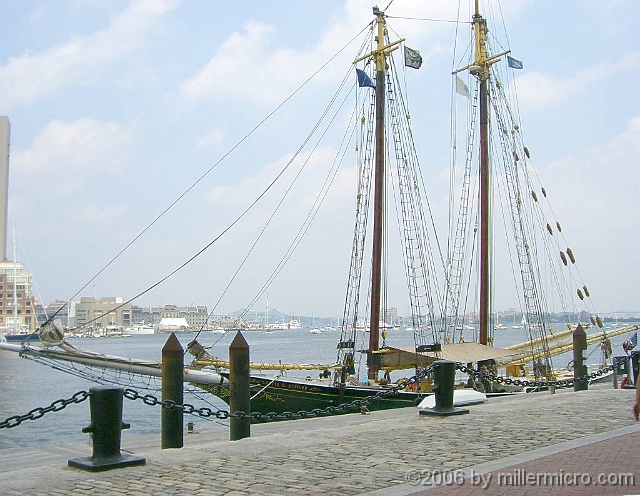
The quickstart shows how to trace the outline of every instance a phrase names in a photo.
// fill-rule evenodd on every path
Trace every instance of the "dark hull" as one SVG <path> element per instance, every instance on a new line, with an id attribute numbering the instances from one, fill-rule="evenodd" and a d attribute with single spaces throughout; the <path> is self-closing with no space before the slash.
<path id="1" fill-rule="evenodd" d="M 251 412 L 272 413 L 280 414 L 286 412 L 310 411 L 317 409 L 324 410 L 328 407 L 333 407 L 374 396 L 382 389 L 376 388 L 352 386 L 339 387 L 317 383 L 282 379 L 275 380 L 265 377 L 251 376 Z M 416 406 L 424 396 L 417 393 L 403 391 L 396 394 L 374 400 L 367 405 L 367 409 L 371 411 Z M 209 385 L 197 385 L 229 404 L 229 386 Z M 361 408 L 353 408 L 342 413 L 350 413 L 359 412 Z M 228 374 L 222 373 L 222 375 L 228 378 Z"/>
<path id="2" fill-rule="evenodd" d="M 22 342 L 27 340 L 32 341 L 39 341 L 39 336 L 36 332 L 28 334 L 5 334 L 4 336 L 7 342 Z"/>

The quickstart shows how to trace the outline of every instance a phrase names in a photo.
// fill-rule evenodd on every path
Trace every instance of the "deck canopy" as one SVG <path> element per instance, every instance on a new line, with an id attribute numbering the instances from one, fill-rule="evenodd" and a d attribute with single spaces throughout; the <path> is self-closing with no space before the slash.
<path id="1" fill-rule="evenodd" d="M 477 343 L 457 343 L 453 344 L 443 344 L 441 352 L 429 352 L 417 353 L 413 348 L 407 347 L 388 347 L 381 349 L 374 353 L 380 355 L 381 359 L 382 368 L 387 370 L 411 368 L 417 366 L 427 366 L 438 360 L 448 360 L 464 364 L 468 363 L 488 360 L 492 359 L 496 360 L 518 354 L 518 352 L 484 345 Z"/>

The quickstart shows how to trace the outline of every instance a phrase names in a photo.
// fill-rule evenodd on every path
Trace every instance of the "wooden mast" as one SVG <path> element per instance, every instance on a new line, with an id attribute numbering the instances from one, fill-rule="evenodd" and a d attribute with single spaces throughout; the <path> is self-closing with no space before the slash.
<path id="1" fill-rule="evenodd" d="M 488 338 L 491 323 L 492 303 L 492 261 L 491 252 L 492 248 L 491 201 L 491 166 L 489 156 L 489 68 L 503 56 L 510 53 L 510 49 L 492 56 L 486 51 L 487 31 L 486 21 L 480 13 L 479 0 L 475 0 L 475 12 L 473 16 L 473 28 L 475 32 L 475 47 L 474 62 L 453 72 L 455 74 L 467 70 L 479 80 L 480 143 L 479 158 L 480 158 L 479 173 L 480 257 L 479 263 L 480 269 L 480 290 L 479 343 L 486 345 L 490 342 Z"/>
<path id="2" fill-rule="evenodd" d="M 505 51 L 493 56 L 489 56 L 486 46 L 488 32 L 485 20 L 480 13 L 479 0 L 475 0 L 475 12 L 473 16 L 473 24 L 475 32 L 475 55 L 473 64 L 457 71 L 468 69 L 479 81 L 480 145 L 479 156 L 480 160 L 479 173 L 480 255 L 480 293 L 479 340 L 480 344 L 487 345 L 491 322 L 492 306 L 492 249 L 491 180 L 491 166 L 489 156 L 489 90 L 488 83 L 490 66 L 498 61 L 501 57 L 510 51 Z"/>
<path id="3" fill-rule="evenodd" d="M 385 194 L 385 168 L 384 139 L 386 58 L 384 52 L 384 13 L 374 8 L 377 26 L 377 48 L 373 55 L 376 66 L 375 148 L 374 177 L 374 211 L 372 262 L 372 273 L 371 292 L 368 367 L 368 380 L 377 380 L 379 367 L 372 352 L 379 350 L 379 329 L 381 300 L 382 272 L 383 226 L 383 218 Z"/>
<path id="4" fill-rule="evenodd" d="M 476 34 L 475 43 L 475 60 L 472 72 L 479 80 L 480 143 L 479 191 L 480 213 L 480 317 L 479 343 L 486 345 L 488 341 L 489 328 L 491 320 L 491 227 L 490 166 L 488 148 L 489 119 L 488 114 L 488 87 L 489 67 L 486 49 L 486 20 L 479 14 L 479 0 L 475 0 L 475 13 L 473 17 L 473 23 Z"/>
<path id="5" fill-rule="evenodd" d="M 372 57 L 376 66 L 376 78 L 375 95 L 376 99 L 375 120 L 374 195 L 374 212 L 372 258 L 372 272 L 370 313 L 369 346 L 367 363 L 368 379 L 375 381 L 380 369 L 379 357 L 372 352 L 379 350 L 379 331 L 382 285 L 383 231 L 385 200 L 385 153 L 384 149 L 385 135 L 385 103 L 386 57 L 403 42 L 404 38 L 385 46 L 385 22 L 384 13 L 375 5 L 372 10 L 376 18 L 376 49 L 371 53 L 359 58 L 356 62 Z"/>

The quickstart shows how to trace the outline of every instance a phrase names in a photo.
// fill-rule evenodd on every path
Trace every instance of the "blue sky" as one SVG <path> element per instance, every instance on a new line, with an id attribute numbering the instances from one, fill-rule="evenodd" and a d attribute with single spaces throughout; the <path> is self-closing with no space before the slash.
<path id="1" fill-rule="evenodd" d="M 19 240 L 18 257 L 33 273 L 41 300 L 69 299 L 128 243 L 308 77 L 370 22 L 372 1 L 215 2 L 166 0 L 97 2 L 90 0 L 6 2 L 0 24 L 4 36 L 0 52 L 0 114 L 9 116 L 12 125 L 8 222 L 15 222 Z M 494 32 L 524 65 L 516 80 L 523 130 L 535 164 L 580 263 L 581 273 L 600 312 L 639 310 L 635 289 L 640 263 L 637 247 L 640 138 L 640 54 L 635 23 L 640 16 L 640 5 L 634 0 L 514 0 L 485 11 Z M 220 163 L 137 242 L 83 290 L 79 296 L 134 296 L 173 270 L 221 232 L 273 178 L 304 137 L 357 51 L 354 43 L 277 114 Z M 431 199 L 436 207 L 446 200 L 452 60 L 457 25 L 416 19 L 456 20 L 458 2 L 394 0 L 387 11 L 391 29 L 424 55 L 424 67 L 407 75 L 416 139 Z M 336 315 L 342 313 L 353 219 L 353 168 L 343 168 L 308 234 L 269 291 L 270 307 L 298 315 Z M 277 190 L 193 264 L 134 303 L 142 305 L 195 304 L 214 305 L 277 200 Z M 316 194 L 331 149 L 321 149 L 261 244 L 218 307 L 222 313 L 247 306 L 289 245 Z M 458 52 L 469 39 L 469 24 L 459 24 Z M 402 298 L 393 294 L 388 300 L 406 314 Z M 461 19 L 467 20 L 470 1 L 461 2 Z M 496 303 L 500 309 L 516 305 L 507 298 Z M 254 307 L 264 307 L 264 296 Z"/>

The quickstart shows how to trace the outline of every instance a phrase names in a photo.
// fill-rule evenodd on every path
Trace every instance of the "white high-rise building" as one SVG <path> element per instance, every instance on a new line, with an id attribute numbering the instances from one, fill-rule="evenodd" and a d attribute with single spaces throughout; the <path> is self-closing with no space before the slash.
<path id="1" fill-rule="evenodd" d="M 7 222 L 8 200 L 9 161 L 10 151 L 10 123 L 8 117 L 4 116 L 0 116 L 0 262 L 7 261 Z"/>

